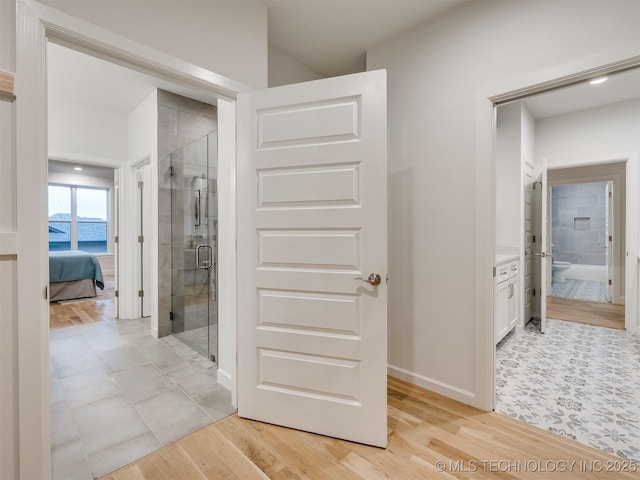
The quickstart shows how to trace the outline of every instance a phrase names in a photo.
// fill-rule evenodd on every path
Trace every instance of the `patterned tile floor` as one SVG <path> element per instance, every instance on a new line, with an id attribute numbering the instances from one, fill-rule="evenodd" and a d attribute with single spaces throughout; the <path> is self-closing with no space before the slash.
<path id="1" fill-rule="evenodd" d="M 499 343 L 496 350 L 496 411 L 629 460 L 640 462 L 640 351 L 640 334 L 619 330 L 549 319 L 546 334 L 540 334 L 539 321 L 532 320 L 522 332 L 512 332 Z"/>
<path id="2" fill-rule="evenodd" d="M 600 302 L 607 302 L 606 287 L 605 282 L 600 281 L 584 280 L 570 278 L 566 278 L 565 283 L 552 282 L 552 296 L 568 298 Z"/>

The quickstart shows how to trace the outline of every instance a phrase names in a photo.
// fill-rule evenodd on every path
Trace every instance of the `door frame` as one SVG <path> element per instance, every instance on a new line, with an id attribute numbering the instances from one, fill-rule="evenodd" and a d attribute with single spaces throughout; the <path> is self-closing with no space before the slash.
<path id="1" fill-rule="evenodd" d="M 560 88 L 585 81 L 592 78 L 640 67 L 640 45 L 627 45 L 623 47 L 554 66 L 523 76 L 481 88 L 476 91 L 476 115 L 475 202 L 476 218 L 475 231 L 476 237 L 475 260 L 475 395 L 477 407 L 489 411 L 495 408 L 495 384 L 494 297 L 493 292 L 494 284 L 493 271 L 495 264 L 495 210 L 496 206 L 494 149 L 495 141 L 496 107 L 501 104 L 522 99 L 528 96 Z M 627 281 L 636 285 L 635 302 L 637 308 L 638 261 L 634 269 L 627 272 Z M 627 246 L 630 258 L 637 258 L 638 244 Z M 636 190 L 640 184 L 637 170 L 634 175 Z"/>
<path id="2" fill-rule="evenodd" d="M 621 163 L 625 163 L 625 248 L 626 252 L 625 261 L 625 287 L 624 292 L 618 291 L 625 302 L 625 329 L 631 332 L 636 332 L 639 328 L 637 317 L 638 313 L 638 247 L 640 240 L 640 229 L 638 212 L 639 200 L 638 189 L 640 185 L 639 157 L 638 152 L 628 152 L 619 154 L 603 155 L 585 158 L 568 159 L 553 163 L 547 170 L 552 170 Z M 570 183 L 586 183 L 590 181 L 614 181 L 614 187 L 620 184 L 620 178 L 615 175 L 603 175 L 601 176 L 586 177 L 573 181 L 567 180 L 548 182 L 547 191 L 542 193 L 550 197 L 550 188 L 554 185 Z M 622 248 L 618 239 L 614 244 L 617 250 Z M 620 226 L 616 226 L 614 231 L 618 231 Z M 550 232 L 546 241 L 550 241 Z M 547 208 L 551 208 L 550 201 Z M 614 220 L 616 215 L 614 209 Z"/>
<path id="3" fill-rule="evenodd" d="M 236 326 L 235 243 L 235 148 L 235 99 L 237 94 L 252 90 L 248 86 L 116 34 L 31 0 L 18 0 L 16 23 L 16 127 L 18 243 L 17 292 L 18 401 L 21 407 L 18 413 L 19 437 L 19 469 L 21 477 L 50 479 L 49 349 L 48 344 L 49 328 L 47 234 L 47 136 L 46 49 L 48 40 L 171 82 L 188 94 L 218 103 L 220 177 L 225 179 L 219 185 L 220 193 L 226 192 L 229 204 L 220 206 L 225 213 L 219 220 L 219 226 L 225 223 L 230 234 L 226 241 L 220 238 L 219 247 L 229 253 L 219 267 L 229 271 L 229 282 L 223 282 L 228 303 L 220 314 L 232 319 L 223 333 L 235 339 Z M 226 381 L 232 389 L 232 399 L 235 403 L 235 341 L 228 350 L 229 368 L 219 376 L 222 383 Z"/>

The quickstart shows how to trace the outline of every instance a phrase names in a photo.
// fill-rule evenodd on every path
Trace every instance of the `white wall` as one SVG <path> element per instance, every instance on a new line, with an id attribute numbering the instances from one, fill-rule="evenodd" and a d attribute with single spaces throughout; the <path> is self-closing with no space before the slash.
<path id="1" fill-rule="evenodd" d="M 89 2 L 82 0 L 45 0 L 41 2 L 64 12 L 92 23 L 114 32 L 255 88 L 265 88 L 267 84 L 267 8 L 263 3 L 256 1 L 191 1 L 187 2 L 175 0 L 149 2 L 143 1 L 116 2 L 108 0 L 98 0 Z"/>
<path id="2" fill-rule="evenodd" d="M 49 152 L 50 156 L 57 159 L 110 164 L 121 162 L 126 162 L 128 145 L 127 134 L 127 119 L 126 115 L 81 104 L 54 98 L 48 98 L 48 132 Z"/>
<path id="3" fill-rule="evenodd" d="M 127 138 L 128 142 L 127 151 L 127 159 L 130 164 L 138 162 L 150 156 L 157 148 L 157 131 L 158 127 L 157 122 L 157 90 L 154 90 L 151 94 L 136 107 L 127 117 Z"/>
<path id="4" fill-rule="evenodd" d="M 389 173 L 389 353 L 390 373 L 474 405 L 486 405 L 486 389 L 491 381 L 476 370 L 477 350 L 476 338 L 484 335 L 476 329 L 488 320 L 476 318 L 476 261 L 481 265 L 490 264 L 476 255 L 476 236 L 486 237 L 484 219 L 478 218 L 475 210 L 476 188 L 482 191 L 487 185 L 476 185 L 476 177 L 485 183 L 489 177 L 476 174 L 476 158 L 484 159 L 484 152 L 476 151 L 476 140 L 485 132 L 478 130 L 476 123 L 478 94 L 497 85 L 561 67 L 630 45 L 640 46 L 640 2 L 468 2 L 368 52 L 367 69 L 386 68 L 388 73 Z"/>
<path id="5" fill-rule="evenodd" d="M 140 316 L 139 307 L 140 303 L 137 294 L 139 287 L 139 245 L 137 241 L 139 217 L 135 207 L 138 203 L 137 172 L 138 164 L 148 162 L 151 166 L 151 180 L 144 190 L 151 193 L 147 218 L 150 224 L 145 234 L 146 248 L 152 249 L 148 254 L 153 258 L 157 258 L 157 172 L 158 152 L 158 107 L 156 90 L 145 99 L 127 117 L 128 150 L 127 155 L 128 164 L 121 168 L 120 175 L 121 202 L 119 260 L 118 258 L 119 317 L 123 319 L 136 318 Z M 145 288 L 146 299 L 151 307 L 151 330 L 157 335 L 157 262 L 147 262 L 150 281 Z"/>
<path id="6" fill-rule="evenodd" d="M 536 159 L 535 154 L 536 128 L 535 120 L 530 112 L 524 103 L 521 103 L 521 143 L 523 160 L 535 167 L 540 163 L 540 159 Z"/>
<path id="7" fill-rule="evenodd" d="M 496 175 L 496 247 L 519 247 L 521 240 L 521 229 L 522 221 L 521 214 L 522 166 L 522 119 L 521 106 L 519 102 L 509 104 L 498 107 L 496 117 L 495 167 Z"/>
<path id="8" fill-rule="evenodd" d="M 268 52 L 268 86 L 273 87 L 319 79 L 324 76 L 293 58 L 276 49 L 269 47 Z"/>
<path id="9" fill-rule="evenodd" d="M 636 151 L 640 151 L 640 100 L 634 100 L 605 106 L 538 120 L 536 122 L 536 154 L 538 158 L 547 157 L 549 168 L 568 160 Z"/>

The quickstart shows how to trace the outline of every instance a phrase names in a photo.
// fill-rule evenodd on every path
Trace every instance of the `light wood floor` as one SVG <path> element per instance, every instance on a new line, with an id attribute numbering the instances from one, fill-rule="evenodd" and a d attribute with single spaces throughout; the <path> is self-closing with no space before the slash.
<path id="1" fill-rule="evenodd" d="M 98 301 L 93 300 L 81 301 L 83 302 L 74 303 L 60 304 L 55 302 L 50 304 L 50 330 L 77 325 L 99 322 L 106 320 L 113 320 L 115 317 L 115 300 Z"/>
<path id="2" fill-rule="evenodd" d="M 234 415 L 195 433 L 107 476 L 103 480 L 228 479 L 369 479 L 490 478 L 526 479 L 537 478 L 587 479 L 640 478 L 638 473 L 606 473 L 592 471 L 611 466 L 618 471 L 625 466 L 620 459 L 499 414 L 483 412 L 393 378 L 388 379 L 388 416 L 389 444 L 387 450 L 371 447 L 243 419 Z M 567 473 L 549 473 L 550 468 L 566 465 Z M 467 472 L 455 471 L 456 466 L 465 468 Z M 546 468 L 546 473 L 540 473 L 540 468 Z"/>
<path id="3" fill-rule="evenodd" d="M 50 330 L 73 326 L 115 319 L 115 302 L 112 289 L 108 294 L 101 293 L 99 296 L 92 299 L 85 299 L 74 302 L 61 304 L 56 302 L 50 303 Z M 114 275 L 104 275 L 104 281 L 114 281 Z"/>
<path id="4" fill-rule="evenodd" d="M 599 302 L 590 302 L 588 301 L 549 296 L 547 299 L 547 318 L 557 319 L 592 325 L 618 329 L 625 329 L 625 306 Z"/>

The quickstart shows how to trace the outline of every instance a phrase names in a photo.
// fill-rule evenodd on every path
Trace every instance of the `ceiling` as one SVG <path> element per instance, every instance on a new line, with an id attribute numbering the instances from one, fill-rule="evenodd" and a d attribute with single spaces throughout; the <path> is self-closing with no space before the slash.
<path id="1" fill-rule="evenodd" d="M 48 169 L 51 172 L 59 172 L 67 174 L 72 173 L 75 175 L 84 175 L 101 177 L 113 180 L 114 176 L 114 169 L 109 167 L 104 167 L 93 165 L 83 165 L 80 167 L 80 164 L 55 160 L 49 160 Z M 81 172 L 74 169 L 79 167 L 82 168 Z"/>
<path id="2" fill-rule="evenodd" d="M 268 6 L 269 46 L 290 56 L 325 77 L 341 75 L 365 70 L 365 54 L 368 49 L 404 32 L 465 0 L 259 0 Z M 175 91 L 175 87 L 144 74 L 50 43 L 48 47 L 48 71 L 49 95 L 54 98 L 86 104 L 124 114 L 128 114 L 157 87 Z"/>
<path id="3" fill-rule="evenodd" d="M 268 41 L 270 46 L 292 57 L 326 77 L 348 74 L 365 70 L 365 54 L 367 50 L 388 40 L 463 2 L 463 0 L 260 0 L 268 7 Z"/>
<path id="4" fill-rule="evenodd" d="M 262 0 L 268 6 L 269 44 L 326 76 L 342 74 L 364 70 L 365 52 L 377 44 L 396 36 L 446 9 L 459 4 L 461 0 Z M 50 98 L 71 101 L 127 115 L 157 87 L 177 91 L 174 86 L 150 76 L 50 43 L 48 47 L 48 82 Z M 640 97 L 640 68 L 634 71 L 610 77 L 609 81 L 599 85 L 581 84 L 540 95 L 524 100 L 536 119 Z"/>
<path id="5" fill-rule="evenodd" d="M 568 87 L 526 98 L 524 102 L 530 112 L 535 119 L 545 118 L 577 111 L 640 98 L 640 69 L 636 69 L 626 72 L 609 76 L 606 82 L 592 86 L 588 81 Z"/>
<path id="6" fill-rule="evenodd" d="M 48 94 L 50 98 L 63 100 L 82 104 L 127 115 L 158 87 L 162 88 L 164 83 L 153 77 L 49 42 L 47 46 L 47 78 Z"/>

